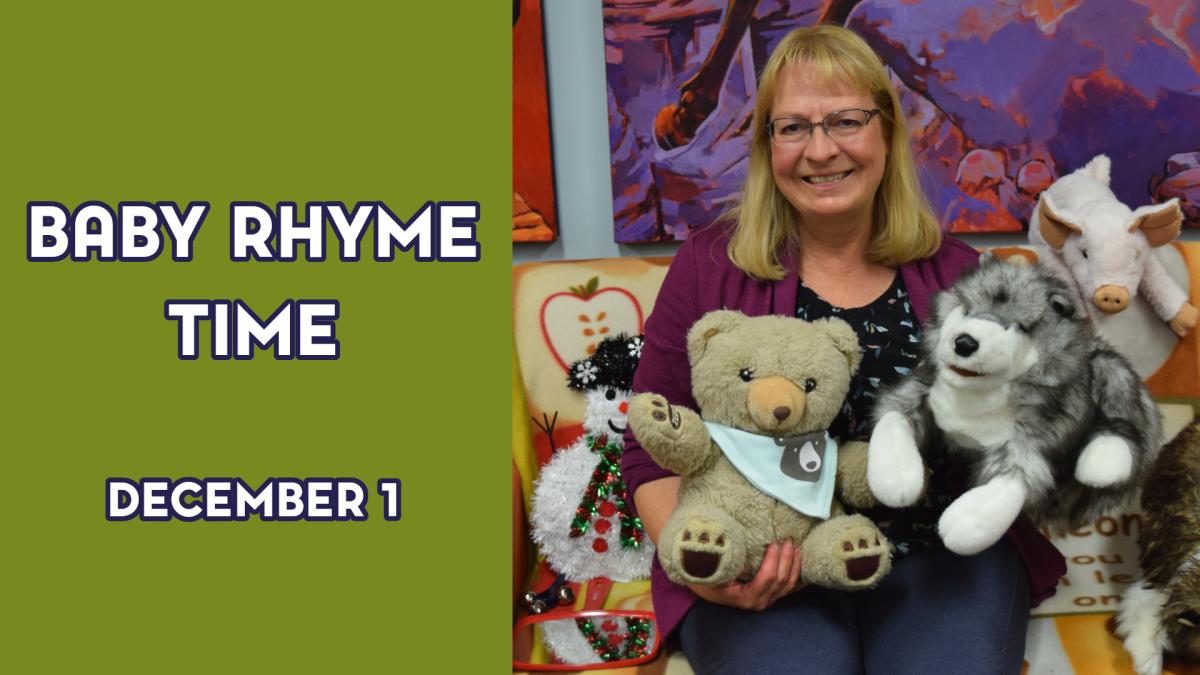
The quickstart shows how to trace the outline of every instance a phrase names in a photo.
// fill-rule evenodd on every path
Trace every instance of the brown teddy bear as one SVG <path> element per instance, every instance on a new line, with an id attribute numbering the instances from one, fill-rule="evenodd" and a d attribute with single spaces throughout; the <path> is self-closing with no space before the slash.
<path id="1" fill-rule="evenodd" d="M 677 507 L 658 538 L 659 558 L 669 577 L 677 583 L 715 585 L 752 577 L 760 565 L 768 542 L 790 539 L 802 552 L 802 579 L 821 586 L 850 590 L 874 586 L 891 568 L 891 545 L 873 522 L 861 515 L 847 515 L 834 493 L 855 508 L 869 508 L 876 503 L 866 483 L 866 443 L 852 442 L 838 447 L 825 431 L 841 407 L 862 354 L 855 333 L 843 320 L 828 319 L 811 322 L 780 316 L 748 317 L 737 311 L 721 310 L 704 315 L 688 332 L 688 351 L 694 396 L 701 414 L 673 405 L 660 395 L 645 392 L 632 399 L 628 420 L 638 440 L 660 465 L 682 476 Z"/>

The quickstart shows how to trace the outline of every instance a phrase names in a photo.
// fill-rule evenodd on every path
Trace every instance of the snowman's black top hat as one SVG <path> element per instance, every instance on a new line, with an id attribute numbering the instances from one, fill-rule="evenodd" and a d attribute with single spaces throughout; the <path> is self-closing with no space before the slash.
<path id="1" fill-rule="evenodd" d="M 633 376 L 640 358 L 643 339 L 641 335 L 629 336 L 624 333 L 602 339 L 590 357 L 571 363 L 568 372 L 569 388 L 577 390 L 595 390 L 603 388 L 613 388 L 623 390 L 631 390 Z"/>

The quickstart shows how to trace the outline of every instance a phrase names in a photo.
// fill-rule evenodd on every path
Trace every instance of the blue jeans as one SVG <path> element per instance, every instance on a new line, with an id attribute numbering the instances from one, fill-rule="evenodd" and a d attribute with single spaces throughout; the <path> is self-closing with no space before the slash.
<path id="1" fill-rule="evenodd" d="M 875 589 L 850 593 L 810 587 L 787 596 L 763 612 L 747 611 L 698 600 L 679 627 L 681 647 L 696 674 L 725 673 L 897 674 L 1020 673 L 1030 606 L 1028 584 L 1023 564 L 1006 538 L 997 544 L 976 556 L 958 556 L 938 546 L 917 550 L 896 562 L 890 574 Z"/>

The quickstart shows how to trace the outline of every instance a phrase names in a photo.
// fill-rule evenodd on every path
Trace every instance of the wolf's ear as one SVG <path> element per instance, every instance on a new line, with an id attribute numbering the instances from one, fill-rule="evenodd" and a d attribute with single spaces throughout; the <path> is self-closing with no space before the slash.
<path id="1" fill-rule="evenodd" d="M 954 309 L 962 305 L 962 301 L 952 290 L 945 290 L 938 293 L 934 300 L 935 308 L 935 315 L 944 320 L 950 313 Z"/>
<path id="2" fill-rule="evenodd" d="M 1058 291 L 1050 293 L 1049 301 L 1051 306 L 1057 314 L 1066 318 L 1073 318 L 1076 313 L 1075 303 L 1071 295 Z"/>
<path id="3" fill-rule="evenodd" d="M 687 340 L 689 361 L 693 365 L 699 361 L 707 349 L 709 340 L 719 334 L 731 331 L 744 321 L 747 317 L 742 312 L 731 310 L 716 310 L 706 314 L 692 326 L 688 333 Z"/>

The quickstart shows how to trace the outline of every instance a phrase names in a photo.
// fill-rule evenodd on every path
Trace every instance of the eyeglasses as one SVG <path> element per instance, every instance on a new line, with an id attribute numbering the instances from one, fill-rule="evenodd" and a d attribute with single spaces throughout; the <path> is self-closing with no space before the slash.
<path id="1" fill-rule="evenodd" d="M 873 117 L 881 113 L 880 109 L 851 109 L 834 112 L 818 122 L 814 123 L 802 117 L 780 117 L 769 121 L 766 126 L 770 138 L 777 144 L 789 144 L 807 141 L 818 126 L 824 129 L 826 135 L 832 138 L 850 138 L 856 135 L 866 127 Z"/>

